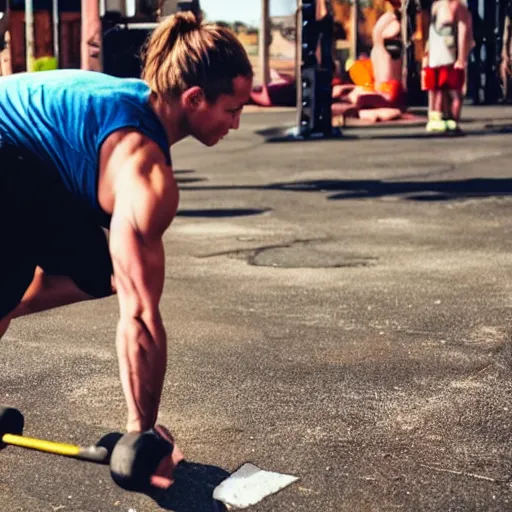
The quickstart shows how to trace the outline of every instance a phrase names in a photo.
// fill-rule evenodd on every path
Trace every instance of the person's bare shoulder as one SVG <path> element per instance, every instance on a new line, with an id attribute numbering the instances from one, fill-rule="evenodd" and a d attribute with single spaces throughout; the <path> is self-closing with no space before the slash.
<path id="1" fill-rule="evenodd" d="M 129 131 L 122 135 L 115 149 L 113 150 L 109 164 L 115 177 L 112 184 L 116 203 L 120 200 L 134 204 L 138 203 L 137 208 L 144 204 L 148 218 L 151 218 L 152 231 L 163 232 L 171 222 L 176 213 L 179 200 L 179 192 L 171 165 L 169 165 L 166 156 L 160 146 L 147 136 L 135 131 Z"/>
<path id="2" fill-rule="evenodd" d="M 170 158 L 157 143 L 150 138 L 134 129 L 123 129 L 112 134 L 105 141 L 101 149 L 100 166 L 100 176 L 98 190 L 98 195 L 100 203 L 106 212 L 112 212 L 116 201 L 121 195 L 126 198 L 128 185 L 132 184 L 130 194 L 134 194 L 135 182 L 139 188 L 155 194 L 155 198 L 162 197 L 162 200 L 168 199 L 165 203 L 170 204 L 177 202 L 178 191 L 171 166 L 168 162 Z"/>
<path id="3" fill-rule="evenodd" d="M 469 22 L 471 18 L 470 12 L 468 8 L 463 2 L 459 1 L 457 3 L 456 1 L 455 15 L 458 21 Z"/>
<path id="4" fill-rule="evenodd" d="M 127 160 L 131 158 L 137 158 L 149 164 L 158 164 L 166 167 L 170 167 L 167 162 L 169 155 L 165 155 L 163 149 L 152 139 L 140 132 L 134 129 L 124 129 L 116 132 L 116 136 L 113 141 L 114 147 L 111 154 L 113 160 L 119 159 Z"/>

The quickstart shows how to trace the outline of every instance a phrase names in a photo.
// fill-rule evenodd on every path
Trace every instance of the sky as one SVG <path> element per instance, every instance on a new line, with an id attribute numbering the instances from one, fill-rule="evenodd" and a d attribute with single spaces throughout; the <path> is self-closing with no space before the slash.
<path id="1" fill-rule="evenodd" d="M 206 13 L 208 20 L 220 21 L 220 20 L 229 22 L 236 21 L 258 25 L 259 23 L 261 8 L 261 0 L 200 0 L 201 7 Z M 297 0 L 270 0 L 270 16 L 280 16 L 293 14 L 297 4 Z"/>

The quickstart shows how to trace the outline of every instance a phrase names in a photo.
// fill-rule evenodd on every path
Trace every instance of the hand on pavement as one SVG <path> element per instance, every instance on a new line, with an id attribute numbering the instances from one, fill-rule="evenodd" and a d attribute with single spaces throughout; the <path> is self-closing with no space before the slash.
<path id="1" fill-rule="evenodd" d="M 181 451 L 177 446 L 171 433 L 164 427 L 160 425 L 156 425 L 154 429 L 162 438 L 174 445 L 172 453 L 161 461 L 155 473 L 151 478 L 151 485 L 164 490 L 169 488 L 174 483 L 173 472 L 179 463 L 185 459 Z"/>

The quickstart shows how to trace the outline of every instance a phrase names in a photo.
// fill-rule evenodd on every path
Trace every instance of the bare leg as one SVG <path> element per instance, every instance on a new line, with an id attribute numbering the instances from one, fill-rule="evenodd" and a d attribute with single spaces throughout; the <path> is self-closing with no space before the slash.
<path id="1" fill-rule="evenodd" d="M 441 90 L 436 90 L 433 92 L 432 111 L 437 112 L 442 112 L 443 110 L 443 91 Z"/>
<path id="2" fill-rule="evenodd" d="M 45 274 L 43 270 L 38 267 L 35 272 L 33 280 L 29 287 L 26 291 L 19 305 L 12 313 L 12 318 L 16 318 L 22 316 L 82 301 L 89 300 L 93 298 L 78 288 L 74 282 L 69 277 Z"/>
<path id="3" fill-rule="evenodd" d="M 503 99 L 505 102 L 508 100 L 509 88 L 509 67 L 508 58 L 502 57 L 502 61 L 500 67 L 500 75 L 502 87 Z"/>
<path id="4" fill-rule="evenodd" d="M 462 93 L 458 91 L 449 91 L 452 99 L 451 104 L 451 118 L 458 123 L 460 121 L 462 106 Z"/>
<path id="5" fill-rule="evenodd" d="M 8 316 L 0 320 L 0 340 L 6 331 L 9 325 L 11 318 L 12 317 Z"/>
<path id="6" fill-rule="evenodd" d="M 500 73 L 502 88 L 503 97 L 504 101 L 506 101 L 508 97 L 508 76 L 507 72 L 502 69 L 500 69 Z"/>
<path id="7" fill-rule="evenodd" d="M 442 90 L 433 90 L 431 98 L 431 108 L 429 111 L 429 120 L 426 127 L 427 132 L 432 133 L 441 133 L 445 132 L 446 128 L 443 118 L 444 94 Z"/>
<path id="8" fill-rule="evenodd" d="M 443 100 L 442 101 L 443 106 L 442 111 L 444 120 L 445 119 L 450 119 L 451 117 L 452 98 L 450 92 L 445 90 L 446 91 L 442 91 L 442 96 Z"/>
<path id="9" fill-rule="evenodd" d="M 32 282 L 26 291 L 19 305 L 4 318 L 0 320 L 0 339 L 7 329 L 11 320 L 23 316 L 33 313 L 50 309 L 82 301 L 93 299 L 93 298 L 78 288 L 70 278 L 63 276 L 46 275 L 43 270 L 38 267 L 36 271 Z"/>

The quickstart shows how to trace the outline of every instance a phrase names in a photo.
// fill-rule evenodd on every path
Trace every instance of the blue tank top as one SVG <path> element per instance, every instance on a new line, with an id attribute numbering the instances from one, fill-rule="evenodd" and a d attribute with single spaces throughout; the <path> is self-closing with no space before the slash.
<path id="1" fill-rule="evenodd" d="M 95 211 L 102 225 L 108 226 L 111 218 L 99 207 L 97 191 L 100 147 L 106 138 L 115 131 L 124 128 L 133 127 L 157 143 L 166 157 L 167 163 L 171 164 L 169 143 L 163 126 L 149 105 L 150 90 L 146 83 L 137 79 L 121 79 L 100 73 L 78 70 L 58 70 L 45 72 L 17 74 L 0 78 L 0 133 L 6 144 L 12 146 L 23 154 L 28 153 L 46 164 L 44 168 L 54 169 L 65 186 L 76 198 Z"/>

